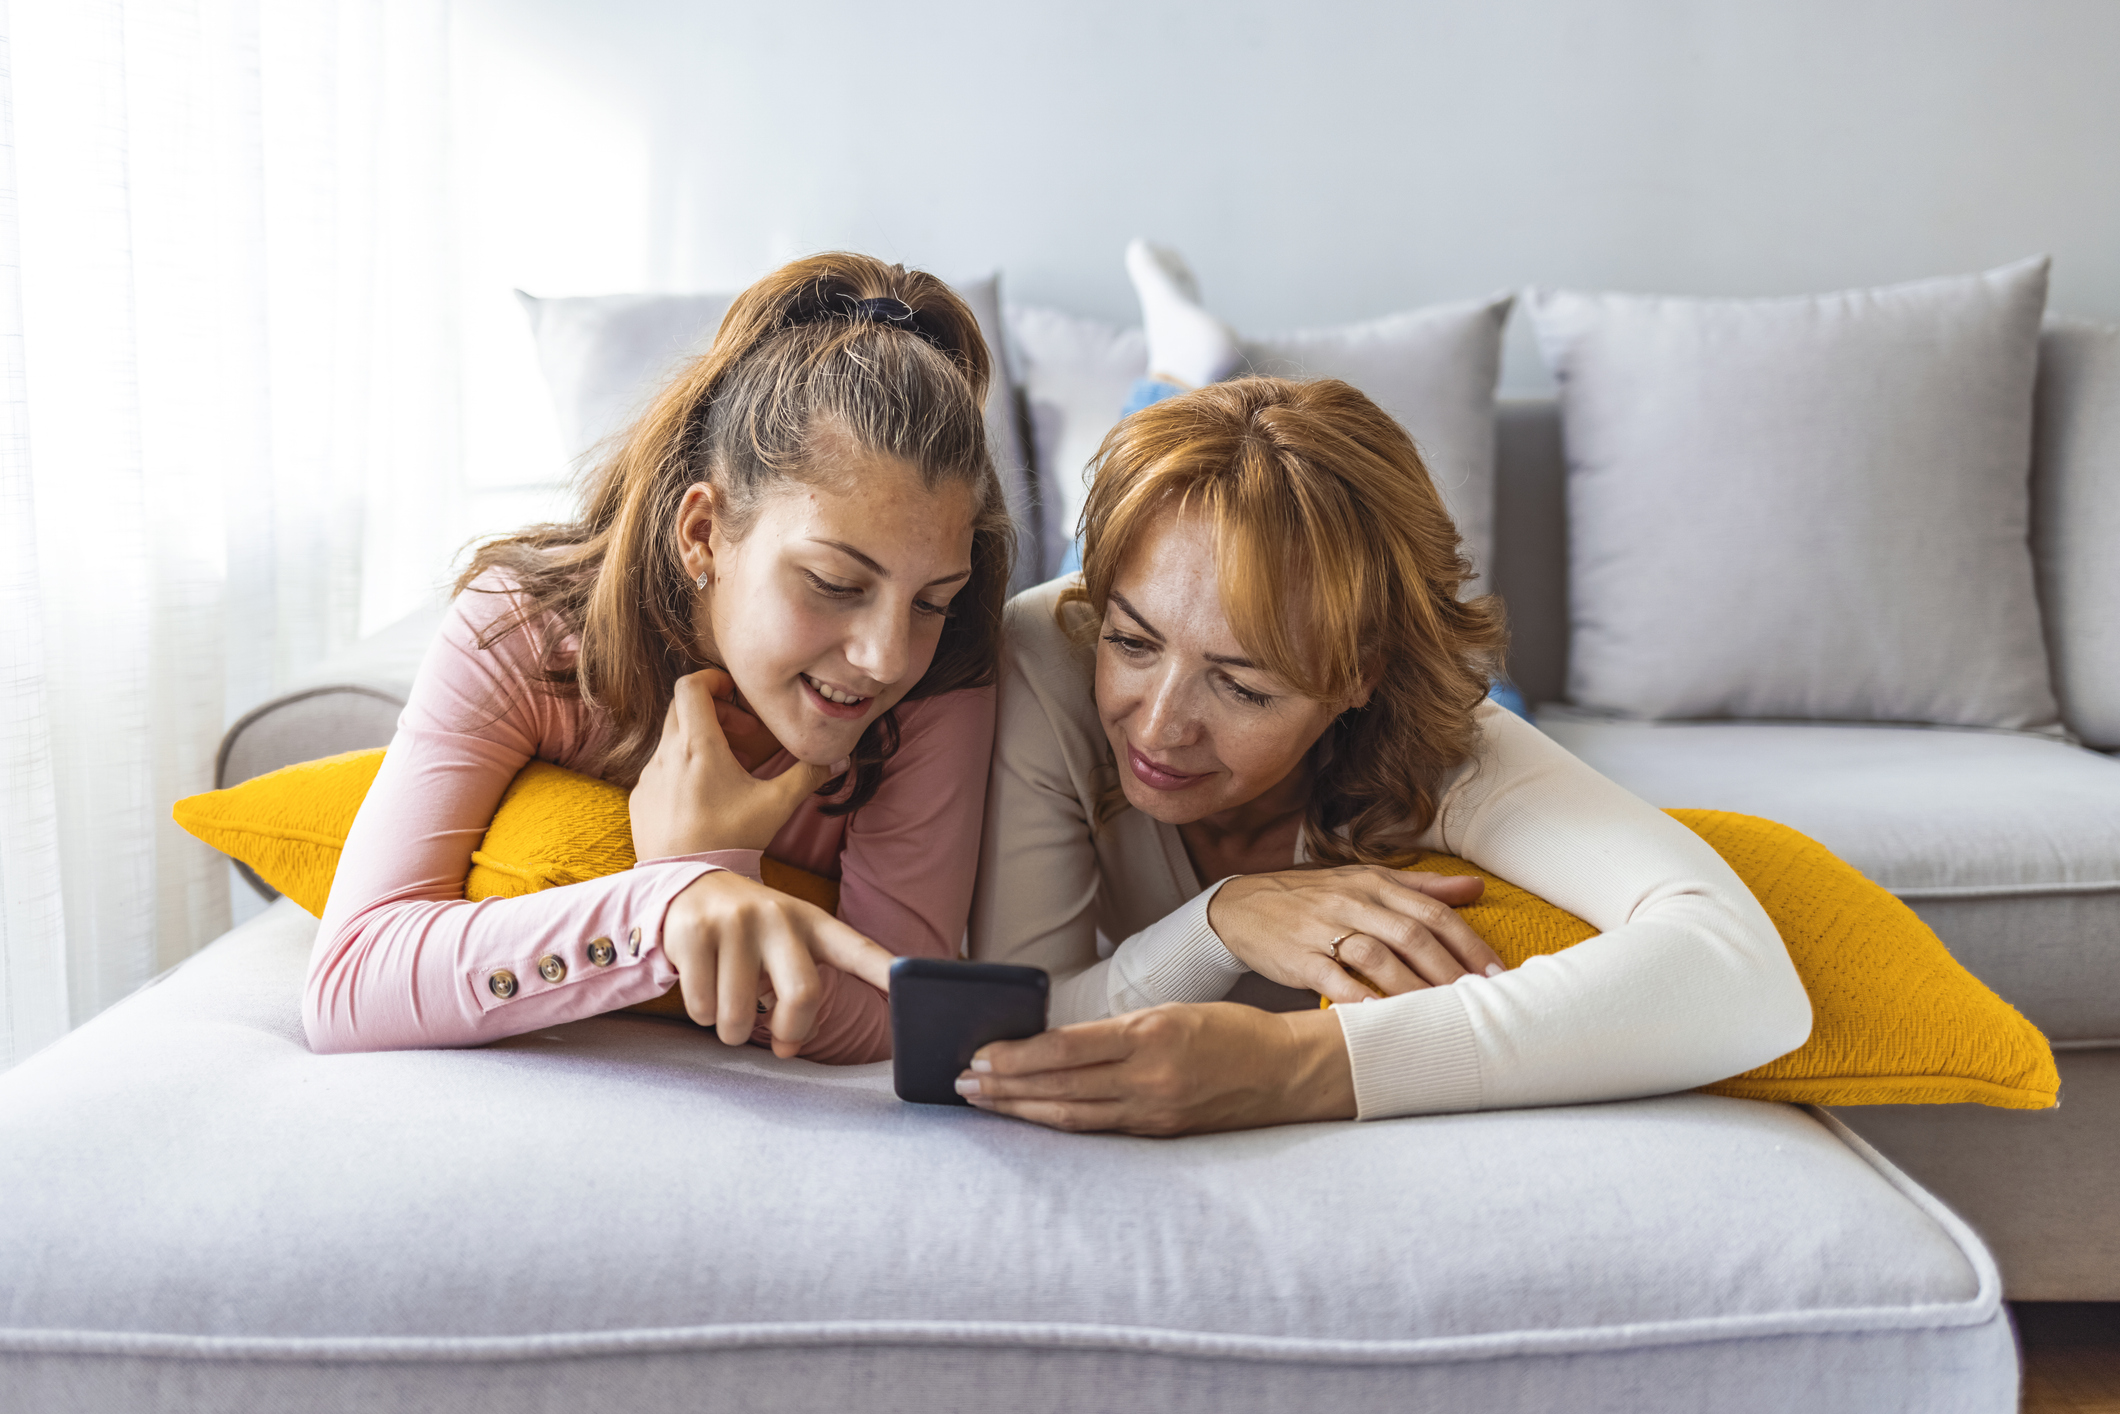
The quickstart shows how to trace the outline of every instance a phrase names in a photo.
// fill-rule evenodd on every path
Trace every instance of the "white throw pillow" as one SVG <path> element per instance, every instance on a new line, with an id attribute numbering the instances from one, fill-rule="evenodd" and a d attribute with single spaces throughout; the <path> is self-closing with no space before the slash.
<path id="1" fill-rule="evenodd" d="M 1494 405 L 1503 330 L 1514 296 L 1507 293 L 1480 300 L 1431 307 L 1349 325 L 1242 341 L 1250 372 L 1292 377 L 1335 377 L 1357 386 L 1404 426 L 1419 446 L 1480 574 L 1480 590 L 1492 588 L 1491 555 L 1494 509 Z M 1123 328 L 1046 309 L 1011 306 L 1007 312 L 1009 335 L 1025 397 L 1034 466 L 1047 499 L 1043 519 L 1047 570 L 1056 570 L 1087 495 L 1086 469 L 1105 435 L 1118 420 L 1132 383 L 1146 372 L 1146 345 L 1140 328 Z"/>
<path id="2" fill-rule="evenodd" d="M 2034 543 L 2054 678 L 2064 721 L 2092 747 L 2120 750 L 2120 327 L 2049 316 L 2041 342 L 2033 487 Z"/>
<path id="3" fill-rule="evenodd" d="M 1717 300 L 1535 291 L 1529 298 L 1544 354 L 1558 376 L 1569 479 L 1571 640 L 1568 695 L 1577 705 L 1630 717 L 1878 720 L 2012 728 L 2049 728 L 2057 721 L 2028 545 L 2033 388 L 2048 266 L 2043 257 L 1976 275 L 1810 297 Z"/>
<path id="4" fill-rule="evenodd" d="M 629 425 L 656 391 L 687 362 L 707 350 L 735 293 L 687 295 L 651 294 L 540 298 L 516 292 L 528 316 L 565 449 L 578 462 Z M 1036 551 L 1037 502 L 1013 393 L 1003 364 L 998 274 L 951 284 L 972 310 L 985 337 L 993 370 L 985 411 L 995 461 L 1020 535 L 1015 587 L 1042 579 Z"/>

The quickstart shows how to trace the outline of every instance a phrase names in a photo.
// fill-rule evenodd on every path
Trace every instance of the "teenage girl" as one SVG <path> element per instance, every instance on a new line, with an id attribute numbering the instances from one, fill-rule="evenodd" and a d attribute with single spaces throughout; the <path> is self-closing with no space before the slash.
<path id="1" fill-rule="evenodd" d="M 975 316 L 939 279 L 854 254 L 798 260 L 752 286 L 733 304 L 711 348 L 665 388 L 589 479 L 579 520 L 532 527 L 479 548 L 415 682 L 390 750 L 347 840 L 310 965 L 303 1020 L 318 1052 L 474 1044 L 624 1007 L 680 986 L 687 1013 L 730 1045 L 769 1041 L 776 1053 L 853 1064 L 890 1054 L 884 987 L 892 955 L 954 956 L 969 913 L 993 725 L 993 679 L 1013 538 L 980 412 L 991 370 Z M 464 900 L 471 858 L 510 779 L 536 758 L 629 786 L 637 866 L 623 873 L 514 899 Z M 765 887 L 758 879 L 760 852 L 840 882 L 839 917 Z"/>

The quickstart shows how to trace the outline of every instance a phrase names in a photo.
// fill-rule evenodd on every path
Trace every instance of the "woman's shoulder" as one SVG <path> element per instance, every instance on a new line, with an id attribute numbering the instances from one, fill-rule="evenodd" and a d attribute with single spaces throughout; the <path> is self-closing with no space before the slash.
<path id="1" fill-rule="evenodd" d="M 1090 692 L 1094 669 L 1094 652 L 1089 630 L 1095 614 L 1085 602 L 1062 603 L 1065 592 L 1080 585 L 1080 575 L 1069 574 L 1022 591 L 1009 600 L 1004 612 L 1003 668 L 1017 671 L 1043 691 L 1059 691 L 1070 698 Z"/>

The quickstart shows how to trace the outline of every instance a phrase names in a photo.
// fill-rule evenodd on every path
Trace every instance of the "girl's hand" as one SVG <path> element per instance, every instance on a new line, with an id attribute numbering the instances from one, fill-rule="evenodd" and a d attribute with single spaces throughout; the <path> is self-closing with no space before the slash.
<path id="1" fill-rule="evenodd" d="M 1157 1136 L 1261 1127 L 1274 1124 L 1355 1117 L 1356 1105 L 1349 1060 L 1338 1019 L 1330 1010 L 1276 1014 L 1233 1003 L 1166 1004 L 1126 1015 L 1062 1027 L 1025 1040 L 992 1043 L 975 1053 L 957 1088 L 976 1107 L 1069 1131 L 1110 1130 Z"/>
<path id="2" fill-rule="evenodd" d="M 658 746 L 632 793 L 629 807 L 636 859 L 646 860 L 726 849 L 765 849 L 802 800 L 843 768 L 798 763 L 770 781 L 754 778 L 731 746 L 731 739 L 762 751 L 751 764 L 766 760 L 779 749 L 755 718 L 734 704 L 734 683 L 726 673 L 711 669 L 679 677 Z"/>
<path id="3" fill-rule="evenodd" d="M 727 870 L 715 870 L 702 876 L 674 898 L 665 916 L 662 939 L 663 952 L 677 969 L 686 1012 L 698 1025 L 715 1027 L 721 1042 L 734 1047 L 749 1042 L 760 1015 L 771 1007 L 772 1051 L 783 1058 L 796 1055 L 811 1034 L 822 997 L 818 963 L 834 966 L 885 992 L 893 954 L 821 909 Z M 761 981 L 767 982 L 771 1004 L 761 1001 Z"/>
<path id="4" fill-rule="evenodd" d="M 1477 901 L 1484 888 L 1483 880 L 1358 865 L 1322 870 L 1294 870 L 1240 877 L 1224 883 L 1209 905 L 1209 923 L 1231 953 L 1253 971 L 1283 985 L 1313 990 L 1337 1003 L 1358 1002 L 1377 994 L 1390 995 L 1453 982 L 1468 974 L 1495 975 L 1503 968 L 1499 958 L 1453 909 Z"/>

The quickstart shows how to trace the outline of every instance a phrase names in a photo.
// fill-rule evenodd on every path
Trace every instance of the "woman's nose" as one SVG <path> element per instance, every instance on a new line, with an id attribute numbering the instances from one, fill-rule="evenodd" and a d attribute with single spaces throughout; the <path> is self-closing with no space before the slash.
<path id="1" fill-rule="evenodd" d="M 1146 715 L 1143 735 L 1146 740 L 1160 746 L 1185 745 L 1191 733 L 1190 694 L 1181 675 L 1174 671 L 1159 675 L 1144 700 Z"/>

